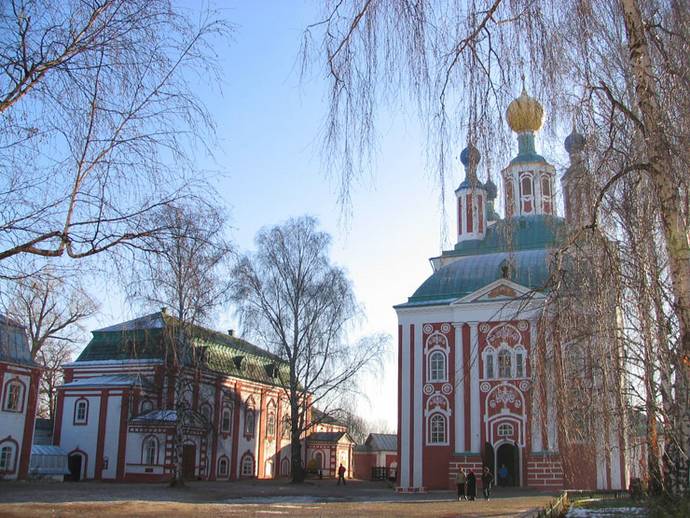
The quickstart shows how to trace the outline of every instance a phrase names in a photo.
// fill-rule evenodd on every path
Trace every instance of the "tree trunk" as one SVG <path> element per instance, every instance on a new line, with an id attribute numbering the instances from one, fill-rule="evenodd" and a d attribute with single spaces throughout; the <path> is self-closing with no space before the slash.
<path id="1" fill-rule="evenodd" d="M 687 226 L 681 211 L 682 200 L 673 175 L 673 167 L 669 144 L 662 128 L 662 119 L 654 83 L 654 73 L 647 43 L 641 10 L 637 0 L 621 0 L 628 43 L 630 64 L 636 81 L 635 90 L 636 100 L 644 127 L 645 144 L 649 166 L 649 176 L 653 184 L 658 205 L 668 258 L 674 309 L 679 325 L 679 347 L 680 359 L 676 376 L 676 402 L 675 459 L 677 474 L 673 482 L 676 493 L 685 493 L 688 488 L 688 443 L 690 436 L 690 403 L 688 395 L 688 382 L 690 371 L 690 245 L 688 241 Z"/>
<path id="2" fill-rule="evenodd" d="M 291 477 L 293 483 L 302 483 L 306 477 L 305 467 L 302 462 L 301 426 L 300 419 L 300 410 L 298 401 L 299 395 L 293 392 L 290 403 L 291 413 Z"/>

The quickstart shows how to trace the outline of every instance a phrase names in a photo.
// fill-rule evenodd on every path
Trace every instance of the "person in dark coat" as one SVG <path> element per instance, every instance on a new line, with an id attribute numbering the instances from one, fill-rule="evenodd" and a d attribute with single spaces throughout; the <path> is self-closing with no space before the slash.
<path id="1" fill-rule="evenodd" d="M 458 501 L 463 500 L 468 500 L 466 495 L 465 490 L 467 479 L 464 469 L 460 468 L 456 475 L 456 479 L 457 493 Z"/>
<path id="2" fill-rule="evenodd" d="M 342 480 L 343 485 L 346 485 L 345 477 L 346 469 L 343 465 L 342 463 L 341 463 L 338 469 L 338 480 L 337 485 L 341 485 L 340 484 Z"/>
<path id="3" fill-rule="evenodd" d="M 493 475 L 489 469 L 486 465 L 483 470 L 482 477 L 483 493 L 485 500 L 490 500 L 490 494 L 491 486 L 493 482 Z"/>
<path id="4" fill-rule="evenodd" d="M 467 499 L 474 501 L 476 497 L 476 477 L 471 469 L 470 469 L 466 478 L 466 483 Z"/>

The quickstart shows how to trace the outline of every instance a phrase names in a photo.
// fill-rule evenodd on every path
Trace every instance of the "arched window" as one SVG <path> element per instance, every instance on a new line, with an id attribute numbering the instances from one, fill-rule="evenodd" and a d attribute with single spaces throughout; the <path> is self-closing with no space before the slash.
<path id="1" fill-rule="evenodd" d="M 500 378 L 509 378 L 512 376 L 511 367 L 511 353 L 507 350 L 504 349 L 499 352 L 497 357 L 498 361 L 498 374 Z"/>
<path id="2" fill-rule="evenodd" d="M 284 458 L 281 462 L 281 473 L 280 471 L 281 476 L 289 476 L 290 472 L 290 460 L 286 458 Z"/>
<path id="3" fill-rule="evenodd" d="M 442 351 L 434 351 L 429 356 L 429 362 L 428 381 L 434 382 L 435 381 L 447 381 L 446 356 Z"/>
<path id="4" fill-rule="evenodd" d="M 143 459 L 142 463 L 148 465 L 154 465 L 156 464 L 158 449 L 158 442 L 156 438 L 151 436 L 144 439 L 143 450 Z"/>
<path id="5" fill-rule="evenodd" d="M 5 386 L 5 398 L 3 407 L 5 411 L 17 412 L 22 412 L 23 392 L 24 385 L 18 380 L 10 380 Z"/>
<path id="6" fill-rule="evenodd" d="M 512 425 L 507 423 L 503 423 L 498 426 L 497 431 L 498 436 L 501 437 L 512 436 L 514 431 L 514 429 Z"/>
<path id="7" fill-rule="evenodd" d="M 219 458 L 218 465 L 218 469 L 217 473 L 219 477 L 227 477 L 229 472 L 229 463 L 227 457 L 223 456 Z"/>
<path id="8" fill-rule="evenodd" d="M 515 378 L 521 378 L 525 376 L 525 356 L 524 351 L 518 349 L 515 353 Z"/>
<path id="9" fill-rule="evenodd" d="M 490 379 L 495 377 L 495 352 L 492 347 L 488 347 L 484 353 L 484 377 Z"/>
<path id="10" fill-rule="evenodd" d="M 246 409 L 245 414 L 245 435 L 250 436 L 254 436 L 255 430 L 255 411 L 252 409 Z"/>
<path id="11" fill-rule="evenodd" d="M 3 445 L 0 449 L 0 472 L 14 472 L 13 462 L 13 458 L 14 448 L 9 445 Z"/>
<path id="12" fill-rule="evenodd" d="M 533 209 L 533 199 L 532 176 L 528 174 L 521 177 L 520 181 L 521 199 L 521 210 L 522 214 L 527 214 L 532 213 Z"/>
<path id="13" fill-rule="evenodd" d="M 323 460 L 323 456 L 322 452 L 318 451 L 316 451 L 313 457 L 316 462 L 316 465 L 317 469 L 323 469 L 324 465 Z"/>
<path id="14" fill-rule="evenodd" d="M 228 406 L 224 406 L 222 411 L 221 418 L 221 433 L 231 433 L 232 421 L 232 409 Z"/>
<path id="15" fill-rule="evenodd" d="M 252 456 L 248 452 L 242 457 L 241 466 L 241 475 L 245 477 L 250 477 L 254 475 L 254 461 Z"/>
<path id="16" fill-rule="evenodd" d="M 86 425 L 88 422 L 88 400 L 83 398 L 76 400 L 74 409 L 73 424 L 76 425 Z"/>
<path id="17" fill-rule="evenodd" d="M 203 418 L 205 424 L 208 425 L 212 423 L 212 413 L 211 406 L 207 403 L 203 403 L 200 408 L 200 412 Z"/>
<path id="18" fill-rule="evenodd" d="M 430 417 L 429 424 L 429 444 L 443 444 L 447 443 L 447 423 L 446 418 L 443 414 L 435 413 Z"/>
<path id="19" fill-rule="evenodd" d="M 267 437 L 275 437 L 276 428 L 276 418 L 275 409 L 269 408 L 267 417 L 266 432 Z"/>
<path id="20" fill-rule="evenodd" d="M 285 438 L 289 438 L 291 435 L 292 426 L 291 419 L 289 415 L 285 415 L 283 418 L 283 424 L 282 437 Z"/>
<path id="21" fill-rule="evenodd" d="M 546 214 L 551 214 L 552 210 L 552 196 L 551 181 L 549 177 L 544 174 L 541 178 L 541 184 L 542 198 L 543 212 Z"/>
<path id="22" fill-rule="evenodd" d="M 153 403 L 150 399 L 146 399 L 142 401 L 141 406 L 141 414 L 144 414 L 152 411 L 153 409 Z"/>

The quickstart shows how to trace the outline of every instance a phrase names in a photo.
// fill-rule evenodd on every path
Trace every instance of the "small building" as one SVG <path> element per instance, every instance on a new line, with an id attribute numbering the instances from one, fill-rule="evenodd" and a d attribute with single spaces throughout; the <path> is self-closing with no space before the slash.
<path id="1" fill-rule="evenodd" d="M 68 468 L 68 459 L 67 452 L 57 446 L 38 444 L 33 444 L 31 451 L 31 458 L 29 472 L 30 478 L 45 479 L 49 479 L 59 481 L 63 481 L 65 475 L 71 474 Z"/>
<path id="2" fill-rule="evenodd" d="M 95 331 L 92 339 L 76 361 L 65 365 L 65 383 L 59 388 L 53 442 L 68 452 L 68 465 L 72 480 L 162 481 L 172 478 L 175 468 L 174 449 L 177 418 L 177 387 L 183 386 L 189 415 L 183 417 L 182 474 L 184 478 L 208 480 L 231 480 L 250 477 L 269 478 L 290 475 L 289 407 L 283 387 L 287 366 L 280 358 L 235 336 L 199 327 L 182 331 L 180 322 L 165 311 L 161 311 Z M 173 364 L 175 340 L 180 340 L 183 332 L 191 334 L 183 355 L 198 358 L 196 364 L 181 359 L 181 368 Z M 175 383 L 178 375 L 183 377 L 179 385 Z"/>
<path id="3" fill-rule="evenodd" d="M 398 472 L 397 434 L 370 433 L 364 444 L 355 446 L 354 455 L 354 477 L 360 479 L 383 480 L 396 480 Z"/>
<path id="4" fill-rule="evenodd" d="M 325 477 L 336 477 L 338 469 L 341 463 L 346 469 L 346 477 L 350 479 L 353 475 L 353 453 L 354 441 L 350 436 L 347 431 L 332 431 L 330 432 L 313 432 L 307 436 L 307 469 L 309 470 L 311 464 L 315 470 Z"/>
<path id="5" fill-rule="evenodd" d="M 32 359 L 25 328 L 20 324 L 0 314 L 0 479 L 25 479 L 28 475 L 38 394 L 38 387 L 41 369 Z"/>

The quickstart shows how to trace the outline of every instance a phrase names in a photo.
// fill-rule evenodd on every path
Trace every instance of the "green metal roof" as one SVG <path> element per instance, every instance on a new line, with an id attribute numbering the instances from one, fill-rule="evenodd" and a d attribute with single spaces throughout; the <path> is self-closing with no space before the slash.
<path id="1" fill-rule="evenodd" d="M 237 337 L 207 329 L 199 326 L 189 326 L 189 331 L 200 360 L 205 368 L 230 376 L 276 385 L 282 384 L 288 377 L 288 365 L 277 356 Z M 180 323 L 176 319 L 162 312 L 157 312 L 143 317 L 92 332 L 93 337 L 75 362 L 92 361 L 138 359 L 166 359 L 166 345 L 175 335 Z"/>
<path id="2" fill-rule="evenodd" d="M 507 220 L 502 220 L 488 228 L 485 239 L 461 242 L 452 250 L 443 252 L 441 258 L 456 258 L 451 262 L 438 269 L 419 287 L 406 303 L 395 307 L 406 307 L 435 304 L 448 304 L 478 290 L 499 279 L 505 278 L 531 289 L 538 290 L 545 290 L 549 281 L 551 253 L 561 242 L 565 234 L 565 223 L 561 217 L 539 215 L 518 217 Z"/>

